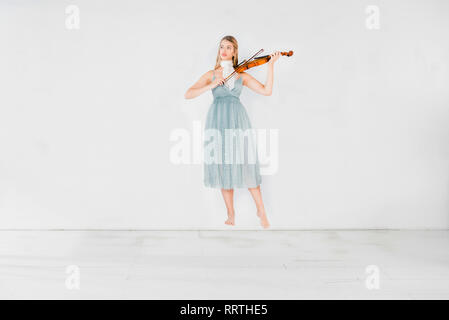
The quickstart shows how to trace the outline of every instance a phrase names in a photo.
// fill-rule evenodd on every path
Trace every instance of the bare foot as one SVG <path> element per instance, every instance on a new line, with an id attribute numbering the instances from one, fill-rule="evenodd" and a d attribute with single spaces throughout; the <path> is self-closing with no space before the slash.
<path id="1" fill-rule="evenodd" d="M 235 220 L 234 222 L 235 215 L 234 211 L 233 213 L 229 213 L 228 211 L 228 218 L 225 222 L 225 224 L 230 225 L 235 225 Z"/>
<path id="2" fill-rule="evenodd" d="M 265 212 L 261 212 L 257 211 L 257 215 L 260 219 L 260 224 L 261 222 L 262 227 L 267 228 L 270 226 L 270 225 L 266 216 Z"/>

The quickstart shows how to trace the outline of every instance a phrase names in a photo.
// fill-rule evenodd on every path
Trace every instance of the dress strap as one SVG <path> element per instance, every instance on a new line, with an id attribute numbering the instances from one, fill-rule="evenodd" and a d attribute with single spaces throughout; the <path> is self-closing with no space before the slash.
<path id="1" fill-rule="evenodd" d="M 213 75 L 212 80 L 213 81 L 215 77 L 215 68 L 213 71 Z"/>

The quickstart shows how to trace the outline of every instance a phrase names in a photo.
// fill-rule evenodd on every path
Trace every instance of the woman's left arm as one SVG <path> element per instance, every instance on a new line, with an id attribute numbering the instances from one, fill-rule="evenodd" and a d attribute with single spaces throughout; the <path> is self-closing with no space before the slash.
<path id="1" fill-rule="evenodd" d="M 271 58 L 268 62 L 268 68 L 267 77 L 265 85 L 261 83 L 256 79 L 250 75 L 245 73 L 245 77 L 243 79 L 243 84 L 252 90 L 262 95 L 269 96 L 272 94 L 273 83 L 274 73 L 274 63 L 280 56 L 280 52 L 276 51 L 275 53 L 271 54 Z"/>

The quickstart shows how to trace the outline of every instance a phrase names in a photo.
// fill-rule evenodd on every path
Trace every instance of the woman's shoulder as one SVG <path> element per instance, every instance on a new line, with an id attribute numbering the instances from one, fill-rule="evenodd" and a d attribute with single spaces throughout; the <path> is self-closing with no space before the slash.
<path id="1" fill-rule="evenodd" d="M 215 70 L 213 69 L 211 70 L 209 70 L 202 74 L 201 79 L 203 79 L 207 81 L 211 81 L 213 77 L 214 73 Z"/>
<path id="2" fill-rule="evenodd" d="M 215 68 L 217 69 L 212 69 L 206 72 L 205 75 L 206 76 L 209 78 L 211 78 L 216 74 L 215 72 L 220 68 Z"/>
<path id="3" fill-rule="evenodd" d="M 248 79 L 252 76 L 244 72 L 240 72 L 239 74 L 239 78 L 242 78 L 242 82 L 243 84 L 247 83 Z"/>
<path id="4" fill-rule="evenodd" d="M 244 79 L 248 78 L 249 76 L 250 75 L 245 72 L 240 72 L 239 75 L 241 77 Z"/>

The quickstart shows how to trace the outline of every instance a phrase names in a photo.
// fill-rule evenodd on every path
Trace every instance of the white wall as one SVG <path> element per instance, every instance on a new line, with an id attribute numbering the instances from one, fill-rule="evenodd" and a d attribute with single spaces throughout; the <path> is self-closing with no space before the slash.
<path id="1" fill-rule="evenodd" d="M 279 165 L 276 173 L 262 176 L 262 192 L 273 227 L 305 228 L 448 228 L 449 221 L 449 2 L 445 0 L 339 1 L 174 1 L 24 1 L 0 1 L 0 228 L 114 228 L 135 229 L 207 227 L 221 229 L 226 215 L 220 191 L 202 186 L 202 164 L 174 165 L 168 156 L 175 143 L 169 140 L 171 133 L 183 128 L 191 132 L 195 121 L 203 123 L 212 97 L 210 92 L 192 100 L 183 100 L 186 89 L 214 64 L 219 39 L 228 33 L 239 39 L 241 60 L 263 47 L 267 53 L 277 50 L 295 50 L 292 58 L 281 57 L 275 65 L 274 95 L 267 97 L 254 94 L 245 87 L 241 97 L 255 128 L 276 129 L 279 133 Z M 254 205 L 247 189 L 235 189 L 237 224 L 257 227 Z M 80 8 L 80 30 L 66 29 L 66 7 L 73 4 Z M 367 5 L 377 5 L 380 10 L 380 30 L 366 28 Z M 263 82 L 266 76 L 266 65 L 247 71 Z"/>

